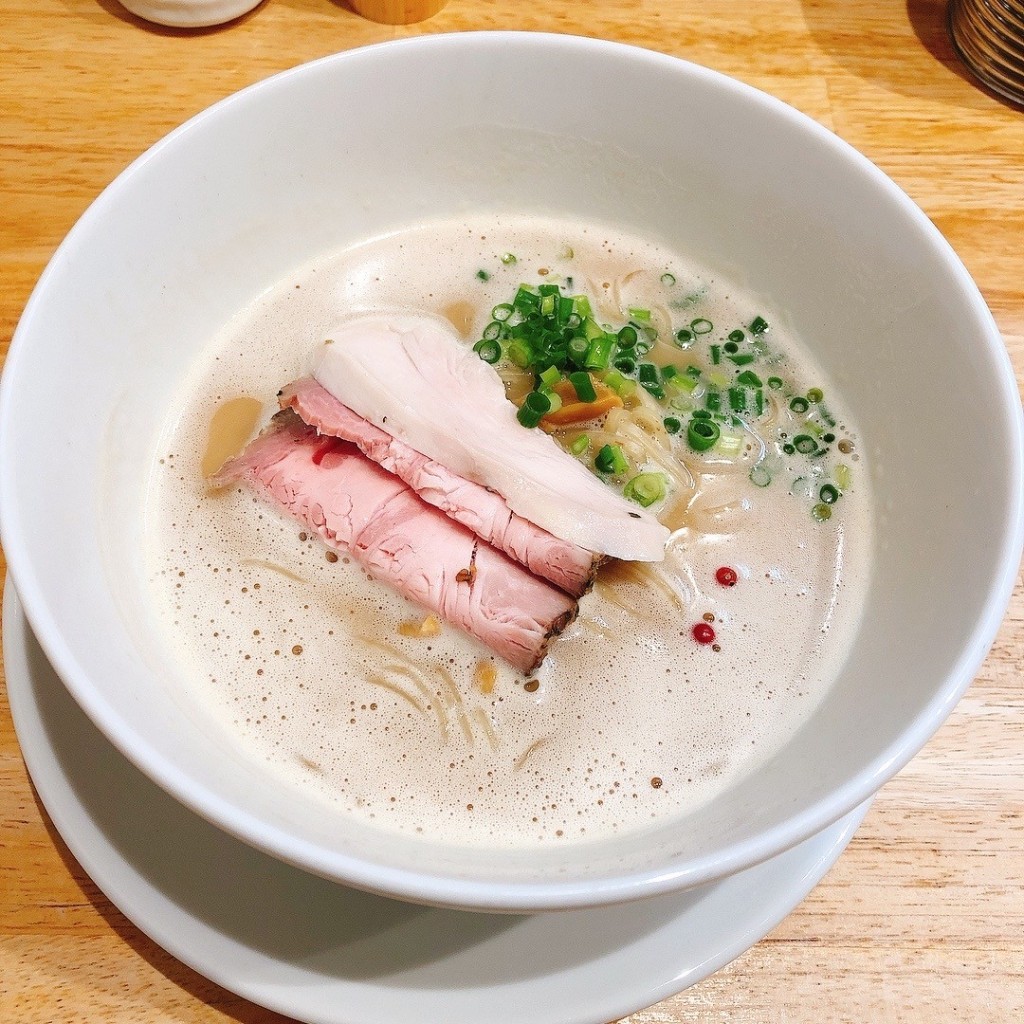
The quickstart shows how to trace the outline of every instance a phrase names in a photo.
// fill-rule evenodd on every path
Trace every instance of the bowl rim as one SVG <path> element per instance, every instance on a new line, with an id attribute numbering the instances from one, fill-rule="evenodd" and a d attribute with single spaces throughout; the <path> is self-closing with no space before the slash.
<path id="1" fill-rule="evenodd" d="M 814 836 L 865 802 L 915 756 L 948 716 L 974 678 L 1002 623 L 1024 550 L 1024 422 L 1014 369 L 996 324 L 978 288 L 948 242 L 913 200 L 868 158 L 811 117 L 755 87 L 685 59 L 633 45 L 573 35 L 518 31 L 480 31 L 432 34 L 387 41 L 336 53 L 284 70 L 221 99 L 175 128 L 134 160 L 88 206 L 53 254 L 34 288 L 13 335 L 0 386 L 0 534 L 15 587 L 43 650 L 79 706 L 127 759 L 188 808 L 248 844 L 300 868 L 355 887 L 411 901 L 467 909 L 517 911 L 576 908 L 617 903 L 706 884 L 766 860 Z M 971 637 L 933 696 L 894 742 L 842 785 L 759 835 L 669 868 L 629 872 L 610 878 L 545 882 L 491 882 L 379 865 L 355 855 L 328 850 L 263 822 L 189 776 L 184 768 L 152 751 L 144 738 L 126 725 L 117 709 L 99 695 L 73 650 L 67 644 L 28 553 L 25 525 L 18 513 L 14 460 L 5 456 L 12 401 L 38 310 L 46 300 L 49 283 L 91 225 L 99 220 L 139 171 L 197 128 L 242 104 L 285 87 L 294 78 L 377 58 L 379 53 L 445 52 L 478 45 L 527 48 L 555 54 L 571 48 L 595 55 L 642 62 L 671 74 L 685 74 L 709 82 L 810 134 L 870 179 L 915 223 L 971 306 L 976 334 L 999 373 L 994 395 L 1012 429 L 1006 451 L 1014 504 L 1006 510 L 999 554 L 1000 570 L 991 581 Z"/>

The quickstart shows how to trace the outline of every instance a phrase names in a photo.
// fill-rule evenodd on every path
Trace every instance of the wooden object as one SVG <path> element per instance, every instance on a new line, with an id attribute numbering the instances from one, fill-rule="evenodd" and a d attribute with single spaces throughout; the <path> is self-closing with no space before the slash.
<path id="1" fill-rule="evenodd" d="M 448 0 L 349 0 L 355 12 L 373 21 L 386 24 L 405 25 L 417 23 L 430 18 L 443 9 Z"/>
<path id="2" fill-rule="evenodd" d="M 4 351 L 33 285 L 54 249 L 85 208 L 125 165 L 168 131 L 212 102 L 276 71 L 343 49 L 422 32 L 512 28 L 585 34 L 645 46 L 704 64 L 764 89 L 817 119 L 869 156 L 920 204 L 961 256 L 990 305 L 1024 385 L 1024 114 L 979 88 L 958 63 L 946 37 L 944 0 L 758 0 L 602 0 L 601 4 L 557 0 L 453 0 L 428 23 L 405 27 L 377 25 L 332 0 L 270 0 L 232 25 L 199 33 L 157 28 L 129 16 L 114 0 L 5 0 L 0 57 L 0 345 Z M 1024 1018 L 1024 590 L 1018 585 L 1007 619 L 971 690 L 928 746 L 880 795 L 848 851 L 811 896 L 768 937 L 717 975 L 629 1019 L 631 1024 L 1016 1024 Z M 0 1021 L 22 1024 L 286 1024 L 283 1018 L 236 997 L 175 962 L 114 910 L 75 863 L 33 796 L 0 686 Z"/>

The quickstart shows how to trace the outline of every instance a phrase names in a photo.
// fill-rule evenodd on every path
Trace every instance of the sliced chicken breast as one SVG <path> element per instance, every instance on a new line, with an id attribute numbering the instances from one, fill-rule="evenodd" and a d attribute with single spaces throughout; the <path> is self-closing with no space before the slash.
<path id="1" fill-rule="evenodd" d="M 321 350 L 313 372 L 318 382 L 339 400 L 367 420 L 458 475 L 498 492 L 517 515 L 589 551 L 624 559 L 661 561 L 669 532 L 653 515 L 613 491 L 539 428 L 523 428 L 496 372 L 433 317 L 407 314 L 375 315 L 349 319 L 335 329 Z"/>

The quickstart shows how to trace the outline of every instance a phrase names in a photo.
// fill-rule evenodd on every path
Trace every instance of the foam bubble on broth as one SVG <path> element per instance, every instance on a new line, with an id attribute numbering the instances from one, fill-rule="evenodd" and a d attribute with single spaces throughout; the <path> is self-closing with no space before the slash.
<path id="1" fill-rule="evenodd" d="M 228 324 L 184 386 L 154 484 L 146 536 L 153 591 L 173 656 L 187 666 L 188 698 L 219 722 L 227 742 L 337 810 L 406 833 L 486 845 L 586 841 L 634 830 L 696 808 L 771 757 L 815 708 L 842 664 L 863 598 L 871 528 L 863 485 L 844 496 L 841 522 L 815 523 L 782 487 L 754 488 L 743 474 L 708 480 L 698 500 L 702 528 L 677 534 L 656 585 L 633 566 L 610 568 L 535 677 L 524 679 L 451 626 L 418 631 L 427 613 L 367 577 L 354 560 L 330 554 L 298 524 L 239 486 L 211 496 L 202 482 L 200 464 L 212 415 L 220 405 L 244 395 L 261 400 L 269 417 L 279 387 L 308 371 L 314 350 L 342 313 L 403 306 L 455 317 L 471 342 L 519 283 L 574 278 L 570 291 L 588 291 L 603 306 L 655 304 L 644 289 L 668 270 L 696 296 L 702 316 L 738 321 L 765 310 L 664 247 L 616 232 L 547 220 L 488 218 L 469 224 L 445 221 L 367 243 L 305 267 Z M 793 377 L 820 384 L 820 377 L 795 339 L 783 340 Z M 693 642 L 692 626 L 712 618 L 719 650 Z M 738 584 L 723 588 L 714 577 L 721 564 L 737 569 Z"/>

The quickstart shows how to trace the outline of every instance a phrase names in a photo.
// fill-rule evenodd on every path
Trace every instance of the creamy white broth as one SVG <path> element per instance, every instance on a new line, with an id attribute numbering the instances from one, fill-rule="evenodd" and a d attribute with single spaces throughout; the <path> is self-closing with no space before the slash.
<path id="1" fill-rule="evenodd" d="M 354 561 L 332 556 L 296 522 L 240 487 L 212 496 L 202 480 L 201 464 L 211 418 L 224 401 L 244 395 L 264 398 L 269 418 L 279 387 L 308 371 L 315 350 L 341 316 L 352 312 L 403 307 L 446 315 L 471 343 L 520 282 L 565 281 L 599 301 L 599 314 L 616 320 L 620 306 L 667 307 L 654 285 L 669 271 L 690 301 L 679 317 L 743 323 L 760 314 L 772 321 L 772 347 L 786 354 L 785 372 L 803 387 L 827 387 L 799 341 L 786 335 L 779 314 L 657 244 L 580 224 L 494 217 L 474 222 L 430 224 L 328 256 L 300 270 L 226 326 L 183 387 L 160 452 L 148 509 L 147 550 L 155 601 L 177 662 L 187 665 L 188 698 L 212 717 L 239 752 L 269 764 L 287 783 L 320 793 L 327 806 L 392 829 L 472 843 L 509 845 L 591 840 L 690 811 L 772 756 L 812 712 L 843 663 L 862 606 L 870 544 L 869 500 L 860 470 L 828 522 L 816 522 L 785 479 L 758 488 L 747 479 L 753 454 L 702 477 L 699 491 L 656 574 L 627 565 L 609 565 L 533 678 L 520 676 L 452 626 L 412 636 L 426 613 L 366 576 Z M 845 438 L 856 444 L 856 431 L 830 388 L 830 405 Z M 696 644 L 691 629 L 710 618 L 715 645 Z M 736 569 L 738 584 L 724 588 L 714 577 L 720 565 Z"/>

